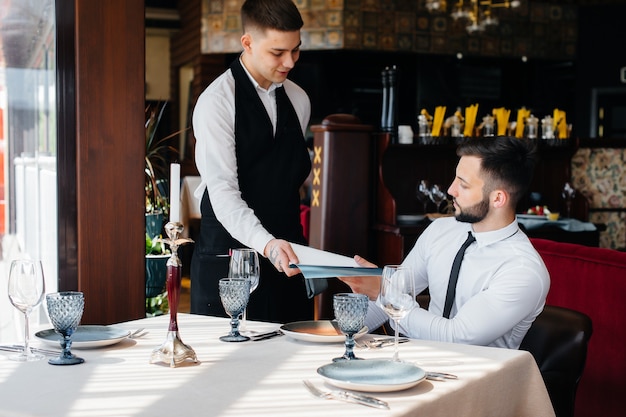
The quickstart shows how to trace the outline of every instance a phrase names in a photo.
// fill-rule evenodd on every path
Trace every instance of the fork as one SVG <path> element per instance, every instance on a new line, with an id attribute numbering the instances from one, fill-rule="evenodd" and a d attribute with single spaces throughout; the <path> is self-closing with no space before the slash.
<path id="1" fill-rule="evenodd" d="M 389 409 L 388 403 L 373 397 L 346 391 L 321 391 L 308 380 L 302 380 L 307 389 L 314 395 L 320 398 L 329 399 L 334 399 L 352 403 L 355 403 L 381 409 Z"/>
<path id="2" fill-rule="evenodd" d="M 384 347 L 393 345 L 395 342 L 393 337 L 389 338 L 376 338 L 371 340 L 367 340 L 362 342 L 355 339 L 355 345 L 359 348 L 368 350 L 371 349 L 379 349 Z M 400 337 L 397 343 L 403 343 L 408 342 L 411 340 L 405 337 Z"/>
<path id="3" fill-rule="evenodd" d="M 143 331 L 145 330 L 144 328 L 140 328 L 129 334 L 128 338 L 133 339 L 139 338 L 149 333 L 147 332 L 149 331 Z"/>

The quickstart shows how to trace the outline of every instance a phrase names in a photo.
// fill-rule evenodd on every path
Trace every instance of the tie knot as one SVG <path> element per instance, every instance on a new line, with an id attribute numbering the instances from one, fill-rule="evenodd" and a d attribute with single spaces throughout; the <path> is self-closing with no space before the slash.
<path id="1" fill-rule="evenodd" d="M 466 240 L 463 245 L 465 247 L 469 246 L 472 242 L 473 243 L 476 239 L 470 230 L 469 232 L 468 230 L 468 236 Z"/>

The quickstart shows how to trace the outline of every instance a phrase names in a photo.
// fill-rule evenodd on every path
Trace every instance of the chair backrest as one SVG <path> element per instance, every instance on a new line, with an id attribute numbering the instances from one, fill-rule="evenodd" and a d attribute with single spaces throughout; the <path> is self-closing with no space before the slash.
<path id="1" fill-rule="evenodd" d="M 592 321 L 586 314 L 570 309 L 550 305 L 546 305 L 543 311 L 535 320 L 521 344 L 520 349 L 528 351 L 534 356 L 540 370 L 553 405 L 557 417 L 573 416 L 575 403 L 576 391 L 584 369 L 587 353 L 587 346 L 592 333 Z"/>

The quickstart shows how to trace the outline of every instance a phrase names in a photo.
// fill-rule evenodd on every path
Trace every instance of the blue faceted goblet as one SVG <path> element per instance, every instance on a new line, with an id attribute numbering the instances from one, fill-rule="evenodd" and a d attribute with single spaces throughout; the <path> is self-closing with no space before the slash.
<path id="1" fill-rule="evenodd" d="M 354 340 L 354 335 L 360 331 L 363 327 L 368 307 L 368 298 L 365 294 L 347 293 L 334 294 L 333 303 L 335 318 L 338 323 L 339 328 L 346 336 L 345 347 L 345 351 L 344 355 L 333 359 L 334 362 L 348 360 L 355 360 L 360 359 L 355 356 L 353 351 L 355 343 Z"/>
<path id="2" fill-rule="evenodd" d="M 84 306 L 84 297 L 82 292 L 59 292 L 46 295 L 48 314 L 56 333 L 62 337 L 61 342 L 62 351 L 59 357 L 51 359 L 48 362 L 53 365 L 71 365 L 83 363 L 84 359 L 78 357 L 71 353 L 72 334 L 76 331 L 83 314 Z"/>
<path id="3" fill-rule="evenodd" d="M 251 281 L 246 278 L 224 278 L 219 280 L 219 289 L 220 297 L 226 313 L 231 317 L 231 330 L 229 334 L 220 337 L 220 340 L 227 342 L 240 342 L 249 340 L 250 338 L 239 333 L 239 317 L 244 311 L 247 305 L 249 298 Z"/>

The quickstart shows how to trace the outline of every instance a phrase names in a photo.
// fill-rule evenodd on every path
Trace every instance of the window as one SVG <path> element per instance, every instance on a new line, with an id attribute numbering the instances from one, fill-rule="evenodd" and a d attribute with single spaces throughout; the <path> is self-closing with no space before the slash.
<path id="1" fill-rule="evenodd" d="M 54 0 L 22 0 L 18 2 L 3 2 L 0 11 L 0 230 L 2 249 L 0 264 L 1 282 L 5 282 L 11 260 L 23 256 L 42 260 L 46 282 L 46 292 L 57 291 L 57 183 L 56 179 L 57 141 L 55 23 L 55 9 Z M 5 285 L 0 285 L 0 340 L 19 340 L 22 327 L 20 314 L 8 301 Z M 46 321 L 45 315 L 41 307 L 32 316 L 32 323 Z"/>

